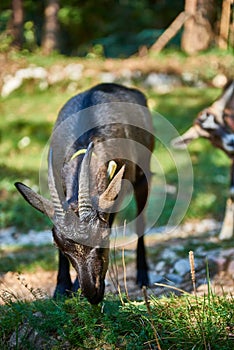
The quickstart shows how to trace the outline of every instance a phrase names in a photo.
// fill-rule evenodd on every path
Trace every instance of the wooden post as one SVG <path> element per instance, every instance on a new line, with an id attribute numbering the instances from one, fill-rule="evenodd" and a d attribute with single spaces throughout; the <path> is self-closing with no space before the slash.
<path id="1" fill-rule="evenodd" d="M 183 12 L 180 13 L 176 18 L 170 25 L 157 40 L 153 45 L 151 48 L 151 51 L 158 52 L 160 52 L 166 45 L 176 34 L 178 32 L 185 22 L 190 16 L 191 15 L 187 13 L 183 11 Z"/>
<path id="2" fill-rule="evenodd" d="M 227 49 L 228 45 L 228 39 L 230 26 L 231 10 L 231 5 L 233 4 L 233 0 L 223 0 L 222 9 L 221 19 L 220 24 L 220 32 L 219 36 L 218 45 L 220 49 Z"/>

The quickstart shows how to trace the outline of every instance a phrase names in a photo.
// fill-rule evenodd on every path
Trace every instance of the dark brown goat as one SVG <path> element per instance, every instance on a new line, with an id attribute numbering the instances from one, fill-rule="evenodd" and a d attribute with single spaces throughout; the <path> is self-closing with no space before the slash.
<path id="1" fill-rule="evenodd" d="M 15 184 L 18 190 L 31 205 L 51 218 L 54 224 L 52 229 L 54 240 L 59 249 L 59 266 L 55 296 L 75 291 L 80 286 L 83 295 L 93 304 L 97 304 L 103 299 L 105 284 L 105 277 L 108 267 L 110 229 L 121 201 L 127 192 L 126 182 L 132 184 L 137 206 L 136 230 L 138 235 L 137 254 L 137 282 L 140 286 L 148 284 L 147 266 L 143 236 L 145 226 L 143 212 L 147 200 L 151 173 L 149 166 L 151 153 L 154 147 L 154 139 L 152 131 L 152 119 L 146 104 L 146 100 L 143 94 L 135 89 L 131 89 L 115 84 L 101 84 L 70 99 L 61 110 L 55 125 L 51 140 L 48 161 L 48 182 L 51 201 L 36 193 L 30 188 L 19 182 Z M 78 278 L 72 283 L 69 270 L 69 260 L 76 270 Z"/>
<path id="2" fill-rule="evenodd" d="M 231 170 L 230 193 L 226 205 L 226 212 L 221 232 L 219 236 L 222 239 L 228 239 L 233 236 L 234 220 L 234 81 L 230 81 L 225 87 L 221 96 L 210 106 L 200 112 L 194 122 L 194 125 L 180 137 L 172 141 L 172 145 L 177 148 L 183 148 L 193 140 L 202 137 L 208 139 L 214 146 L 223 150 L 231 160 Z"/>

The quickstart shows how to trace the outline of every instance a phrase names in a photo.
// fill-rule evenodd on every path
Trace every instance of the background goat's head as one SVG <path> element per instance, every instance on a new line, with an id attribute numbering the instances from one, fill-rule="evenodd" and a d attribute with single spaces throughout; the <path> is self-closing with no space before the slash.
<path id="1" fill-rule="evenodd" d="M 226 154 L 232 158 L 234 155 L 234 81 L 230 81 L 224 89 L 223 94 L 210 106 L 206 108 L 199 113 L 197 117 L 194 121 L 193 126 L 187 130 L 184 134 L 177 138 L 172 141 L 172 145 L 176 148 L 183 148 L 187 146 L 190 142 L 199 137 L 202 137 L 210 140 L 213 145 L 223 150 Z"/>
<path id="2" fill-rule="evenodd" d="M 109 235 L 110 231 L 109 222 L 109 214 L 116 198 L 121 190 L 121 184 L 125 169 L 124 165 L 112 179 L 104 192 L 96 198 L 91 198 L 90 191 L 90 164 L 92 153 L 93 143 L 90 143 L 81 164 L 81 168 L 79 177 L 78 204 L 76 208 L 72 207 L 66 202 L 61 202 L 56 188 L 52 160 L 53 155 L 51 148 L 49 154 L 49 172 L 48 181 L 51 197 L 51 201 L 34 192 L 32 189 L 21 183 L 16 183 L 16 187 L 28 202 L 35 208 L 50 217 L 54 223 L 53 232 L 54 239 L 60 250 L 67 256 L 78 273 L 80 286 L 83 293 L 91 303 L 96 304 L 102 300 L 104 292 L 104 280 L 108 266 L 109 244 Z"/>

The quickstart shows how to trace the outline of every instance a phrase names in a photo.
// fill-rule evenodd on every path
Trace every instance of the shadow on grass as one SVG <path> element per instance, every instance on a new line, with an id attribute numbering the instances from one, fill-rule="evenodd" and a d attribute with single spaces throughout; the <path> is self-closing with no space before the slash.
<path id="1" fill-rule="evenodd" d="M 22 273 L 20 272 L 32 271 L 37 268 L 42 269 L 46 271 L 55 270 L 57 269 L 57 250 L 54 246 L 48 245 L 37 247 L 32 246 L 28 246 L 17 248 L 9 250 L 0 250 L 0 257 L 1 255 L 0 264 L 0 268 L 1 274 L 9 271 Z"/>

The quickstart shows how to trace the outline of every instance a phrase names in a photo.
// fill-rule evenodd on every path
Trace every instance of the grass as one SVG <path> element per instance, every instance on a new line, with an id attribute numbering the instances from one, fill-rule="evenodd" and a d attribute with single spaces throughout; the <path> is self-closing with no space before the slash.
<path id="1" fill-rule="evenodd" d="M 0 344 L 3 350 L 11 348 L 16 349 L 82 349 L 151 349 L 165 350 L 172 349 L 188 350 L 195 349 L 204 350 L 208 349 L 227 350 L 233 348 L 234 326 L 234 297 L 228 294 L 216 295 L 211 288 L 208 269 L 204 279 L 208 285 L 208 295 L 197 295 L 196 286 L 196 277 L 193 260 L 190 255 L 191 269 L 191 285 L 194 289 L 192 294 L 180 290 L 179 297 L 177 288 L 171 285 L 167 288 L 172 293 L 168 296 L 155 297 L 146 295 L 152 291 L 142 291 L 142 297 L 135 300 L 129 298 L 127 291 L 128 286 L 127 282 L 124 290 L 119 289 L 119 295 L 106 294 L 102 303 L 97 306 L 90 305 L 86 299 L 82 297 L 79 290 L 72 298 L 51 299 L 39 290 L 28 287 L 27 281 L 22 281 L 23 286 L 28 289 L 33 301 L 29 302 L 18 299 L 9 289 L 6 294 L 2 289 L 0 300 L 5 305 L 0 305 Z M 55 269 L 56 260 L 55 256 L 56 248 L 49 246 L 44 246 L 39 249 L 31 247 L 14 248 L 1 254 L 0 271 L 7 271 L 32 272 L 39 267 L 46 270 Z M 118 270 L 118 266 L 129 263 L 131 259 L 128 255 L 128 260 L 122 259 L 121 250 L 116 250 L 114 256 L 113 268 Z M 185 242 L 184 251 L 191 250 L 192 245 Z M 212 250 L 220 245 L 212 243 Z M 151 247 L 149 252 L 152 258 L 153 247 Z M 228 242 L 223 242 L 224 247 L 228 247 Z M 118 276 L 113 277 L 118 285 Z M 192 246 L 196 251 L 196 245 Z M 156 249 L 160 249 L 160 244 Z M 162 287 L 158 283 L 158 288 Z"/>
<path id="2" fill-rule="evenodd" d="M 57 249 L 53 246 L 49 245 L 45 245 L 38 248 L 39 247 L 31 246 L 26 246 L 4 249 L 0 250 L 0 269 L 1 273 L 6 273 L 9 271 L 21 273 L 22 272 L 30 271 L 32 272 L 39 267 L 45 270 L 56 270 L 57 266 Z"/>
<path id="3" fill-rule="evenodd" d="M 210 287 L 208 295 L 200 296 L 183 292 L 180 298 L 172 293 L 170 297 L 147 297 L 145 292 L 139 301 L 131 300 L 121 293 L 120 296 L 106 295 L 104 301 L 98 306 L 92 306 L 78 293 L 71 298 L 54 300 L 42 297 L 38 291 L 30 289 L 34 302 L 25 302 L 20 300 L 13 302 L 10 294 L 2 298 L 5 305 L 0 305 L 0 344 L 3 350 L 11 348 L 18 349 L 162 349 L 202 349 L 211 349 L 224 350 L 233 349 L 234 328 L 234 298 L 228 295 L 217 296 Z M 67 82 L 59 83 L 42 91 L 35 82 L 29 81 L 5 99 L 0 98 L 0 136 L 1 140 L 0 157 L 0 227 L 16 226 L 17 231 L 26 231 L 32 228 L 39 230 L 51 226 L 49 220 L 29 206 L 18 194 L 13 185 L 15 181 L 23 181 L 38 190 L 41 155 L 49 137 L 58 111 L 72 94 L 69 90 Z M 221 220 L 223 216 L 225 201 L 228 191 L 229 160 L 222 152 L 214 149 L 205 140 L 197 140 L 189 147 L 194 173 L 193 195 L 189 208 L 183 220 L 211 217 Z M 184 86 L 165 94 L 160 94 L 149 88 L 145 87 L 137 81 L 138 86 L 147 95 L 152 112 L 156 131 L 160 130 L 155 112 L 159 112 L 181 133 L 189 127 L 197 113 L 217 97 L 221 90 L 210 87 L 198 88 Z M 168 222 L 176 200 L 175 193 L 169 191 L 165 194 L 161 189 L 164 179 L 170 189 L 177 186 L 177 172 L 173 159 L 165 146 L 157 140 L 155 153 L 162 170 L 154 169 L 157 174 L 153 177 L 150 204 L 147 214 L 149 222 L 153 221 L 163 201 L 163 210 L 159 215 L 156 225 L 164 225 Z M 39 248 L 27 247 L 15 248 L 11 250 L 1 250 L 0 270 L 3 274 L 8 271 L 21 272 L 28 271 L 33 272 L 39 266 L 45 270 L 56 269 L 56 248 L 48 246 Z M 38 55 L 23 57 L 16 56 L 10 58 L 16 62 L 23 60 L 23 65 L 34 64 L 49 68 L 54 64 L 65 64 L 74 60 L 54 56 L 47 58 Z M 192 72 L 207 81 L 218 73 L 211 60 L 215 52 L 205 57 L 204 65 L 191 66 Z M 166 61 L 174 60 L 187 69 L 187 56 L 169 53 L 156 56 L 163 68 Z M 79 92 L 98 81 L 98 70 L 95 79 L 87 75 L 81 78 L 77 85 Z M 227 65 L 231 63 L 231 58 L 220 54 L 220 67 L 227 71 Z M 133 217 L 134 205 L 132 202 L 120 219 Z M 81 62 L 97 69 L 100 61 L 90 60 Z M 191 242 L 188 241 L 180 255 L 184 257 L 185 251 L 191 250 Z M 24 137 L 28 137 L 29 144 L 22 147 Z M 121 255 L 117 254 L 115 263 L 120 265 Z M 155 250 L 150 249 L 150 256 L 156 256 Z M 174 73 L 176 69 L 171 65 L 168 71 Z M 117 60 L 118 67 L 123 61 Z M 207 279 L 209 285 L 209 275 Z"/>
<path id="4" fill-rule="evenodd" d="M 49 220 L 29 206 L 18 194 L 13 185 L 15 181 L 23 181 L 37 189 L 39 182 L 39 172 L 42 152 L 49 139 L 53 124 L 59 110 L 72 94 L 67 89 L 65 84 L 59 84 L 41 92 L 33 82 L 28 82 L 8 97 L 2 100 L 0 109 L 2 117 L 0 123 L 1 146 L 0 151 L 0 170 L 2 175 L 0 181 L 0 189 L 1 209 L 0 216 L 1 227 L 10 226 L 16 226 L 19 231 L 26 231 L 33 227 L 37 230 L 48 228 L 50 224 Z M 205 140 L 197 140 L 190 146 L 189 151 L 193 165 L 194 177 L 194 189 L 192 199 L 188 210 L 183 219 L 200 218 L 212 216 L 219 220 L 222 219 L 228 189 L 229 177 L 229 162 L 226 156 L 220 151 L 214 149 Z M 199 111 L 217 97 L 220 91 L 213 88 L 202 88 L 182 87 L 165 94 L 159 94 L 152 90 L 141 87 L 149 99 L 157 136 L 158 121 L 157 112 L 162 116 L 181 133 L 191 125 L 194 118 Z M 168 221 L 176 201 L 176 194 L 165 192 L 164 181 L 172 188 L 178 186 L 177 170 L 168 150 L 163 144 L 157 141 L 154 153 L 161 167 L 161 173 L 157 170 L 152 182 L 152 194 L 148 211 L 148 221 L 158 225 L 165 225 Z M 120 218 L 122 222 L 125 217 L 131 219 L 134 215 L 134 204 L 132 203 Z M 87 82 L 84 77 L 80 84 L 86 88 Z M 23 141 L 26 137 L 29 143 L 24 145 Z M 165 204 L 161 212 L 161 204 L 165 199 Z"/>
<path id="5" fill-rule="evenodd" d="M 6 304 L 0 307 L 0 344 L 3 349 L 13 348 L 18 349 L 33 349 L 38 348 L 63 349 L 184 349 L 208 349 L 227 350 L 233 348 L 234 301 L 233 297 L 215 295 L 210 288 L 208 295 L 202 297 L 186 293 L 179 297 L 172 294 L 168 297 L 157 298 L 153 297 L 148 298 L 146 292 L 140 301 L 131 301 L 123 295 L 119 298 L 108 294 L 99 306 L 92 306 L 78 293 L 73 298 L 56 300 L 46 299 L 33 301 L 32 303 L 19 301 L 13 304 L 8 297 Z"/>

